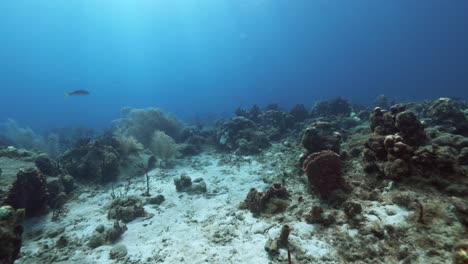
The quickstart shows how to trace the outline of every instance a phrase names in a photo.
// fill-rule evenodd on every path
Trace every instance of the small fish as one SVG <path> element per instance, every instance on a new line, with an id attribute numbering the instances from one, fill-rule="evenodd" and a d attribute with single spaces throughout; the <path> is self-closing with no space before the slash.
<path id="1" fill-rule="evenodd" d="M 66 91 L 65 96 L 86 96 L 90 94 L 90 92 L 86 90 L 74 90 L 76 91 L 67 92 Z"/>

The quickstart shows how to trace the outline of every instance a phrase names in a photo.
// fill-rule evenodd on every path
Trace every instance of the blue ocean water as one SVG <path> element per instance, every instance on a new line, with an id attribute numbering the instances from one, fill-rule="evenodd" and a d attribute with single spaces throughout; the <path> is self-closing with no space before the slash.
<path id="1" fill-rule="evenodd" d="M 466 98 L 468 91 L 468 2 L 463 0 L 447 1 L 436 0 L 414 1 L 401 0 L 387 1 L 363 0 L 352 1 L 306 0 L 145 0 L 131 1 L 127 0 L 35 1 L 0 1 L 0 122 L 12 117 L 22 125 L 37 129 L 73 125 L 81 125 L 100 128 L 109 126 L 112 119 L 118 118 L 120 109 L 126 106 L 142 108 L 155 105 L 184 119 L 206 114 L 227 115 L 239 106 L 262 105 L 274 102 L 289 107 L 297 103 L 312 104 L 318 100 L 338 96 L 342 96 L 358 103 L 370 104 L 377 95 L 382 94 L 405 101 L 426 99 L 444 96 Z M 64 98 L 64 92 L 83 88 L 91 92 L 91 96 Z"/>

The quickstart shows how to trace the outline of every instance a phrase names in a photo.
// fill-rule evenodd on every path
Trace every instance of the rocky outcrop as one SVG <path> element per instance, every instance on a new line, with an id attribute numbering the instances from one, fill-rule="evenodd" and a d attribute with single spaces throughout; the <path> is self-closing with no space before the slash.
<path id="1" fill-rule="evenodd" d="M 69 151 L 62 157 L 61 162 L 62 165 L 65 170 L 76 179 L 98 182 L 108 182 L 116 179 L 119 173 L 119 167 L 121 160 L 119 153 L 119 142 L 114 138 L 110 136 L 105 136 L 97 139 L 81 140 L 73 149 Z"/>

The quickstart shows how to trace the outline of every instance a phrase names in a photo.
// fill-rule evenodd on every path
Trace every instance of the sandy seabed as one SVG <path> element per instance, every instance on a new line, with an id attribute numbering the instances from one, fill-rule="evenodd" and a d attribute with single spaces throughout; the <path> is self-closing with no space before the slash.
<path id="1" fill-rule="evenodd" d="M 251 188 L 265 190 L 270 184 L 264 183 L 279 173 L 267 162 L 260 162 L 254 157 L 243 157 L 234 165 L 227 165 L 221 161 L 221 154 L 210 153 L 191 158 L 171 169 L 156 169 L 150 172 L 151 195 L 162 194 L 166 200 L 160 205 L 145 204 L 144 208 L 148 216 L 135 219 L 127 224 L 128 229 L 117 243 L 113 245 L 106 244 L 92 250 L 86 243 L 98 225 L 112 227 L 113 221 L 106 218 L 111 200 L 111 185 L 104 187 L 92 186 L 80 186 L 65 207 L 65 212 L 59 220 L 54 222 L 50 221 L 51 214 L 27 220 L 25 224 L 25 234 L 20 256 L 16 263 L 36 263 L 40 259 L 49 259 L 55 263 L 259 263 L 280 262 L 287 263 L 287 250 L 281 249 L 279 255 L 271 258 L 264 248 L 266 241 L 270 238 L 278 238 L 282 225 L 276 217 L 255 217 L 247 210 L 240 210 L 239 206 Z M 322 259 L 321 263 L 339 263 L 332 257 L 335 252 L 328 242 L 333 238 L 333 230 L 322 232 L 316 232 L 316 226 L 306 223 L 303 219 L 287 218 L 287 223 L 292 229 L 289 240 L 300 253 L 292 252 L 293 263 L 306 263 L 312 259 Z M 369 225 L 374 221 L 383 221 L 387 224 L 397 225 L 405 221 L 408 212 L 395 205 L 381 205 L 371 202 L 364 208 L 364 214 Z M 193 179 L 202 177 L 209 188 L 207 194 L 192 194 L 176 192 L 173 179 L 183 174 L 189 175 Z M 141 195 L 145 189 L 144 175 L 131 179 L 128 195 Z M 112 247 L 118 243 L 126 245 L 128 252 L 127 256 L 119 260 L 110 259 L 109 254 Z M 115 193 L 124 193 L 129 181 L 125 180 L 114 185 Z M 70 243 L 61 249 L 55 246 L 59 235 L 65 236 Z M 348 232 L 351 237 L 358 233 L 344 224 L 340 231 Z M 289 192 L 307 192 L 304 187 Z M 266 156 L 275 154 L 266 152 Z"/>

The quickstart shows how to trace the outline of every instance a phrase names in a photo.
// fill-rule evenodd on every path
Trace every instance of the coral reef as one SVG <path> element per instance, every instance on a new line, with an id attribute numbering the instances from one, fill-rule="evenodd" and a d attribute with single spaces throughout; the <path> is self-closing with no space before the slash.
<path id="1" fill-rule="evenodd" d="M 312 116 L 323 116 L 327 117 L 332 116 L 348 116 L 351 114 L 352 108 L 348 101 L 340 97 L 339 97 L 332 99 L 318 102 L 314 105 L 311 111 Z"/>
<path id="2" fill-rule="evenodd" d="M 255 105 L 249 109 L 242 109 L 240 108 L 236 110 L 236 116 L 228 120 L 218 122 L 216 130 L 216 138 L 217 144 L 221 149 L 229 151 L 235 151 L 239 154 L 244 155 L 256 154 L 270 146 L 272 141 L 281 139 L 299 123 L 304 121 L 308 116 L 307 111 L 303 105 L 299 105 L 292 109 L 290 113 L 283 112 L 280 108 L 273 105 L 262 109 Z"/>
<path id="3" fill-rule="evenodd" d="M 189 156 L 199 154 L 202 150 L 204 145 L 208 144 L 208 141 L 211 136 L 211 131 L 206 131 L 188 127 L 182 130 L 179 137 L 181 143 L 178 144 L 178 152 L 183 156 Z"/>
<path id="4" fill-rule="evenodd" d="M 47 203 L 49 194 L 48 194 L 46 177 L 35 169 L 27 169 L 18 171 L 17 178 L 9 190 L 4 204 L 9 205 L 16 209 L 24 208 L 27 217 L 37 216 L 47 212 Z"/>
<path id="5" fill-rule="evenodd" d="M 119 221 L 115 221 L 112 227 L 112 228 L 106 230 L 106 228 L 102 225 L 100 225 L 96 227 L 94 232 L 93 233 L 88 239 L 87 245 L 91 248 L 93 249 L 105 244 L 106 243 L 112 244 L 116 242 L 122 235 L 127 229 L 127 226 L 124 224 L 120 224 Z"/>
<path id="6" fill-rule="evenodd" d="M 73 177 L 70 175 L 63 175 L 65 176 L 60 176 L 56 178 L 47 178 L 47 187 L 49 195 L 48 199 L 48 203 L 49 207 L 54 211 L 54 215 L 58 217 L 58 215 L 62 210 L 64 205 L 67 200 L 67 196 L 75 187 Z M 54 219 L 57 217 L 53 217 Z"/>
<path id="7" fill-rule="evenodd" d="M 310 190 L 315 189 L 321 198 L 328 200 L 332 199 L 336 199 L 338 195 L 337 191 L 341 190 L 342 191 L 347 189 L 342 173 L 342 169 L 340 157 L 335 152 L 328 150 L 324 150 L 324 151 L 313 153 L 309 155 L 303 164 L 303 169 L 306 173 L 308 178 L 308 185 Z"/>
<path id="8" fill-rule="evenodd" d="M 252 154 L 260 152 L 263 149 L 271 145 L 265 133 L 258 130 L 258 129 L 254 122 L 244 117 L 239 116 L 225 122 L 218 127 L 217 134 L 217 138 L 218 144 L 222 149 L 229 150 L 237 150 L 241 154 Z"/>
<path id="9" fill-rule="evenodd" d="M 120 259 L 126 256 L 127 254 L 127 248 L 125 245 L 121 244 L 116 244 L 118 245 L 113 246 L 109 252 L 109 258 L 112 259 Z"/>
<path id="10" fill-rule="evenodd" d="M 186 175 L 182 175 L 178 178 L 174 179 L 174 183 L 178 192 L 185 192 L 195 194 L 207 193 L 207 189 L 206 184 L 202 178 L 198 178 L 192 181 L 190 177 Z"/>
<path id="11" fill-rule="evenodd" d="M 426 140 L 426 136 L 424 132 L 424 128 L 423 126 L 414 113 L 408 111 L 404 111 L 397 114 L 395 120 L 395 127 L 399 135 L 403 138 L 403 142 L 411 146 L 419 146 L 425 144 Z"/>
<path id="12" fill-rule="evenodd" d="M 126 157 L 127 157 L 133 154 L 137 154 L 144 150 L 144 149 L 143 145 L 139 142 L 132 136 L 127 136 L 120 134 L 116 134 L 115 137 L 119 144 L 119 148 L 121 156 Z"/>
<path id="13" fill-rule="evenodd" d="M 348 219 L 355 219 L 362 214 L 363 211 L 362 206 L 360 203 L 353 201 L 347 201 L 349 202 L 345 202 L 343 205 L 344 212 Z"/>
<path id="14" fill-rule="evenodd" d="M 0 148 L 0 157 L 6 157 L 12 159 L 20 159 L 26 161 L 34 161 L 37 155 L 36 153 L 28 150 L 23 149 L 19 149 L 12 146 L 9 146 L 5 148 Z"/>
<path id="15" fill-rule="evenodd" d="M 257 105 L 253 105 L 250 109 L 245 109 L 239 108 L 235 111 L 235 115 L 239 117 L 243 117 L 252 121 L 253 122 L 258 122 L 259 120 L 259 116 L 262 112 L 261 108 Z"/>
<path id="16" fill-rule="evenodd" d="M 264 132 L 270 140 L 277 140 L 281 138 L 287 130 L 287 129 L 292 127 L 294 122 L 293 117 L 284 112 L 277 110 L 267 110 L 258 116 L 259 120 L 258 122 L 259 130 Z"/>
<path id="17" fill-rule="evenodd" d="M 262 213 L 269 214 L 273 214 L 285 210 L 289 203 L 288 199 L 290 195 L 286 189 L 280 184 L 274 184 L 265 192 L 259 192 L 255 189 L 251 189 L 247 195 L 246 199 L 244 201 L 240 206 L 241 209 L 248 209 L 254 216 L 258 216 Z"/>
<path id="18" fill-rule="evenodd" d="M 6 123 L 0 124 L 0 147 L 3 141 L 4 146 L 8 146 L 12 145 L 18 148 L 23 148 L 25 149 L 38 151 L 47 153 L 50 157 L 56 158 L 62 153 L 64 148 L 66 147 L 60 137 L 55 132 L 50 132 L 42 134 L 38 134 L 30 128 L 26 128 L 20 127 L 13 119 L 8 119 Z"/>
<path id="19" fill-rule="evenodd" d="M 306 108 L 303 104 L 297 104 L 290 110 L 289 114 L 292 118 L 293 123 L 297 123 L 305 121 L 309 116 L 308 110 Z"/>
<path id="20" fill-rule="evenodd" d="M 119 173 L 119 167 L 121 160 L 119 152 L 119 142 L 111 136 L 106 136 L 95 139 L 89 139 L 80 141 L 72 150 L 66 152 L 61 159 L 61 164 L 66 171 L 76 179 L 88 180 L 98 182 L 108 182 L 116 179 Z"/>
<path id="21" fill-rule="evenodd" d="M 54 128 L 50 130 L 49 135 L 49 142 L 57 142 L 58 146 L 61 154 L 65 149 L 71 148 L 79 141 L 85 139 L 95 137 L 97 133 L 93 129 L 85 127 L 79 126 L 65 126 L 67 127 Z M 54 158 L 56 158 L 59 156 L 54 156 L 48 152 L 49 155 Z"/>
<path id="22" fill-rule="evenodd" d="M 416 115 L 408 110 L 402 105 L 396 105 L 388 112 L 377 107 L 372 114 L 370 128 L 374 132 L 365 143 L 364 158 L 364 169 L 366 173 L 394 180 L 402 180 L 410 177 L 423 177 L 424 181 L 428 179 L 440 189 L 444 189 L 448 192 L 458 196 L 468 194 L 468 188 L 458 175 L 464 175 L 466 170 L 462 167 L 464 160 L 464 148 L 468 145 L 468 141 L 465 137 L 444 132 L 434 128 L 427 129 L 427 133 Z M 458 181 L 458 186 L 451 185 L 447 180 Z"/>
<path id="23" fill-rule="evenodd" d="M 160 129 L 172 121 L 152 121 L 147 119 L 170 119 L 162 112 L 145 110 L 116 123 L 116 128 L 110 133 L 94 139 L 81 141 L 60 160 L 61 166 L 54 177 L 47 177 L 48 204 L 52 211 L 52 223 L 47 216 L 38 226 L 36 219 L 27 220 L 19 262 L 65 263 L 110 261 L 134 263 L 145 262 L 177 263 L 187 261 L 217 263 L 340 263 L 430 263 L 465 262 L 468 249 L 465 239 L 468 222 L 468 140 L 463 133 L 461 110 L 466 120 L 467 104 L 442 100 L 395 105 L 386 111 L 388 100 L 382 97 L 373 111 L 340 98 L 318 103 L 310 115 L 304 105 L 298 105 L 288 112 L 273 104 L 263 108 L 237 109 L 235 117 L 219 121 L 214 127 L 195 126 L 187 127 L 167 125 L 175 129 Z M 15 177 L 8 163 L 22 160 L 15 167 L 34 164 L 47 175 L 57 167 L 53 159 L 13 148 L 0 149 L 0 166 L 3 170 L 2 178 Z M 164 155 L 155 153 L 162 147 L 150 151 L 154 134 L 169 141 L 181 154 L 172 166 L 158 166 Z M 8 239 L 2 238 L 0 248 L 0 257 L 16 255 L 13 244 L 18 243 L 20 227 L 12 223 L 6 231 L 0 208 L 0 233 L 9 232 Z M 109 198 L 108 188 L 81 180 L 102 182 L 116 179 L 117 174 L 126 177 L 115 183 L 124 193 L 115 194 L 113 184 L 110 204 L 101 204 Z M 103 220 L 103 209 L 114 226 L 99 225 L 94 231 L 87 229 Z M 65 214 L 56 221 L 63 205 L 68 200 Z M 266 252 L 244 250 L 264 245 Z M 127 222 L 132 231 L 122 236 L 127 229 Z M 306 195 L 308 189 L 317 195 Z M 244 199 L 238 208 L 235 202 Z M 120 188 L 127 179 L 127 186 Z"/>
<path id="24" fill-rule="evenodd" d="M 165 197 L 163 195 L 159 194 L 160 195 L 157 195 L 153 197 L 148 198 L 147 201 L 149 204 L 158 205 L 162 204 L 165 201 Z"/>
<path id="25" fill-rule="evenodd" d="M 60 174 L 60 169 L 58 165 L 54 160 L 50 159 L 47 155 L 43 154 L 36 157 L 35 162 L 36 167 L 38 168 L 40 172 L 48 176 L 56 176 Z"/>
<path id="26" fill-rule="evenodd" d="M 311 210 L 305 215 L 305 219 L 307 223 L 312 224 L 320 224 L 326 227 L 330 226 L 336 222 L 336 218 L 335 214 L 326 212 L 324 211 L 323 207 L 319 206 L 313 206 Z"/>
<path id="27" fill-rule="evenodd" d="M 64 188 L 65 193 L 70 193 L 75 187 L 74 180 L 73 176 L 69 175 L 65 175 L 60 177 L 61 182 Z"/>
<path id="28" fill-rule="evenodd" d="M 111 204 L 107 215 L 108 219 L 114 219 L 124 221 L 122 222 L 127 223 L 138 217 L 144 217 L 146 214 L 145 210 L 144 210 L 142 201 L 136 196 L 123 196 L 125 197 L 120 197 L 113 200 Z"/>
<path id="29" fill-rule="evenodd" d="M 15 147 L 20 148 L 41 150 L 46 151 L 46 146 L 45 139 L 40 135 L 36 134 L 31 128 L 23 128 L 18 125 L 16 121 L 12 119 L 8 119 L 6 123 L 2 124 L 1 127 L 0 133 L 4 135 Z"/>
<path id="30" fill-rule="evenodd" d="M 10 206 L 1 206 L 0 209 L 0 263 L 13 264 L 18 256 L 20 252 L 22 242 L 22 238 L 23 228 L 21 224 L 24 214 L 24 210 L 20 209 L 16 210 Z"/>
<path id="31" fill-rule="evenodd" d="M 384 95 L 380 95 L 378 96 L 377 96 L 374 102 L 375 107 L 378 107 L 384 109 L 388 109 L 390 108 L 390 104 L 388 98 Z"/>
<path id="32" fill-rule="evenodd" d="M 302 146 L 307 150 L 305 157 L 313 153 L 318 152 L 324 150 L 330 150 L 339 153 L 340 151 L 341 136 L 340 133 L 336 132 L 331 124 L 327 122 L 315 122 L 305 129 L 302 135 Z"/>
<path id="33" fill-rule="evenodd" d="M 380 108 L 381 107 L 376 107 L 371 114 L 370 119 L 370 125 L 371 131 L 379 135 L 387 135 L 396 133 L 395 118 L 398 113 L 403 112 L 406 108 L 400 105 L 396 105 L 391 107 L 390 111 L 386 111 Z"/>
<path id="34" fill-rule="evenodd" d="M 124 108 L 121 113 L 127 116 L 125 117 L 114 121 L 114 134 L 120 135 L 131 136 L 146 147 L 150 146 L 155 131 L 161 131 L 172 138 L 177 141 L 181 132 L 183 125 L 175 117 L 164 112 L 157 108 L 136 109 Z"/>
<path id="35" fill-rule="evenodd" d="M 167 162 L 176 157 L 178 154 L 177 146 L 174 140 L 169 136 L 162 131 L 155 131 L 153 135 L 150 143 L 149 148 L 156 157 L 159 158 L 164 161 Z"/>
<path id="36" fill-rule="evenodd" d="M 426 114 L 436 125 L 440 125 L 445 131 L 449 132 L 453 132 L 457 134 L 461 134 L 468 137 L 468 122 L 462 109 L 460 103 L 457 102 L 448 98 L 441 98 L 434 101 L 427 110 Z"/>

